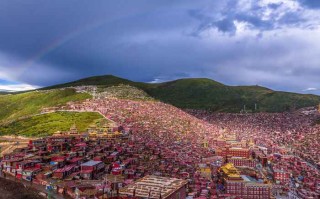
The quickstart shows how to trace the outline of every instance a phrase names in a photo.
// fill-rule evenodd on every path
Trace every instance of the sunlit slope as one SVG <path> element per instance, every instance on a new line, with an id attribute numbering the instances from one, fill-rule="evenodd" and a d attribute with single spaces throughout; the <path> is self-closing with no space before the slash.
<path id="1" fill-rule="evenodd" d="M 9 124 L 3 125 L 0 126 L 0 135 L 20 135 L 25 136 L 38 137 L 50 135 L 57 131 L 65 131 L 69 130 L 72 125 L 76 124 L 77 129 L 81 132 L 85 132 L 90 125 L 105 119 L 99 113 L 93 112 L 54 112 L 56 113 L 51 113 L 34 116 L 26 119 L 18 120 Z"/>
<path id="2" fill-rule="evenodd" d="M 66 102 L 83 100 L 92 97 L 88 94 L 84 93 L 77 93 L 72 89 L 58 89 L 60 90 L 40 91 L 36 91 L 14 94 L 0 95 L 0 123 L 8 122 L 13 121 L 22 117 L 28 117 L 28 116 L 40 113 L 43 108 L 62 105 L 68 103 Z"/>
<path id="3" fill-rule="evenodd" d="M 111 97 L 121 99 L 141 100 L 154 100 L 153 98 L 149 96 L 146 92 L 141 89 L 129 85 L 125 85 L 121 84 L 122 85 L 111 86 L 104 88 L 100 88 L 98 93 L 97 96 L 100 97 Z"/>

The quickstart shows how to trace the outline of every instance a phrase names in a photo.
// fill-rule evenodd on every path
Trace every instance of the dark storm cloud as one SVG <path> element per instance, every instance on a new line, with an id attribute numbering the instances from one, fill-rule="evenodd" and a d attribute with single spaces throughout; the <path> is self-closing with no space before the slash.
<path id="1" fill-rule="evenodd" d="M 112 74 L 139 81 L 162 81 L 185 77 L 209 77 L 228 84 L 261 84 L 276 89 L 298 91 L 320 87 L 316 78 L 320 73 L 317 53 L 320 47 L 315 41 L 319 41 L 319 16 L 313 13 L 312 10 L 290 0 L 285 1 L 267 0 L 260 1 L 250 0 L 223 0 L 219 1 L 203 0 L 182 0 L 176 1 L 168 0 L 156 1 L 144 0 L 130 1 L 120 0 L 110 1 L 54 0 L 33 1 L 1 0 L 0 8 L 0 79 L 4 79 L 43 86 L 72 80 L 93 75 Z M 309 80 L 301 83 L 302 78 Z M 300 81 L 300 86 L 295 82 Z"/>
<path id="2" fill-rule="evenodd" d="M 194 35 L 200 34 L 201 32 L 211 28 L 217 28 L 219 31 L 233 35 L 236 31 L 235 21 L 247 23 L 251 28 L 256 30 L 263 31 L 286 28 L 291 26 L 302 27 L 306 28 L 311 26 L 302 14 L 303 10 L 299 9 L 295 10 L 279 11 L 285 4 L 283 2 L 277 3 L 268 3 L 265 5 L 261 5 L 261 1 L 246 1 L 248 5 L 250 5 L 248 9 L 239 9 L 241 1 L 237 1 L 229 0 L 226 4 L 221 11 L 220 15 L 212 15 L 212 13 L 207 13 L 203 10 L 193 10 L 189 12 L 189 15 L 202 22 L 197 30 Z M 268 8 L 272 11 L 268 19 L 264 19 L 262 15 Z"/>
<path id="3" fill-rule="evenodd" d="M 275 10 L 276 9 L 277 9 L 282 5 L 283 5 L 282 1 L 281 3 L 272 3 L 268 4 L 268 7 Z"/>
<path id="4" fill-rule="evenodd" d="M 301 4 L 310 8 L 315 9 L 319 9 L 320 7 L 320 1 L 316 0 L 298 0 Z"/>

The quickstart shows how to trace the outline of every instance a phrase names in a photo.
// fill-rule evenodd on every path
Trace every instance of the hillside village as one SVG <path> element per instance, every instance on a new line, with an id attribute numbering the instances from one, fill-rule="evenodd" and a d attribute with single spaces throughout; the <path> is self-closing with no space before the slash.
<path id="1" fill-rule="evenodd" d="M 46 194 L 56 194 L 73 198 L 95 198 L 118 197 L 149 198 L 233 198 L 237 196 L 244 198 L 275 198 L 279 197 L 316 198 L 320 195 L 319 153 L 317 149 L 320 143 L 315 141 L 311 135 L 317 136 L 319 125 L 311 126 L 311 121 L 318 116 L 316 112 L 306 117 L 299 113 L 283 114 L 215 114 L 190 110 L 189 114 L 173 106 L 155 100 L 128 99 L 118 98 L 119 94 L 115 93 L 111 95 L 96 96 L 81 102 L 70 102 L 60 107 L 45 109 L 43 113 L 59 111 L 98 112 L 112 122 L 95 124 L 91 125 L 83 132 L 79 132 L 77 125 L 72 125 L 69 131 L 63 132 L 57 132 L 50 136 L 30 141 L 26 147 L 14 149 L 12 153 L 3 154 L 2 167 L 2 175 L 8 176 L 47 188 Z M 92 92 L 93 87 L 79 87 L 76 92 Z M 310 132 L 310 137 L 305 137 L 302 130 Z M 291 139 L 284 139 L 291 134 L 296 135 Z"/>
<path id="2" fill-rule="evenodd" d="M 320 199 L 320 0 L 157 0 L 0 0 L 0 199 Z"/>

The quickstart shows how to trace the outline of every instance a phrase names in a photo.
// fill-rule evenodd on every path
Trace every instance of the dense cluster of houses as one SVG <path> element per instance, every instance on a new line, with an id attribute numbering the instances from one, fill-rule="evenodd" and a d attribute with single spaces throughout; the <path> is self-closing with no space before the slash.
<path id="1" fill-rule="evenodd" d="M 250 139 L 248 138 L 253 137 L 256 143 L 260 146 L 266 147 L 269 153 L 274 153 L 291 150 L 289 151 L 302 158 L 320 169 L 320 138 L 319 140 L 320 125 L 315 122 L 319 120 L 320 113 L 314 109 L 306 114 L 305 111 L 278 113 L 265 113 L 243 114 L 221 113 L 211 113 L 204 111 L 189 110 L 189 113 L 214 125 L 220 128 L 224 128 L 236 133 L 241 138 Z"/>
<path id="2" fill-rule="evenodd" d="M 282 155 L 276 154 L 272 160 L 273 164 L 273 172 L 274 178 L 276 183 L 281 185 L 282 190 L 288 191 L 290 196 L 294 199 L 305 198 L 315 198 L 320 197 L 320 174 L 319 170 L 309 163 L 303 160 L 299 157 L 292 155 Z"/>
<path id="3" fill-rule="evenodd" d="M 30 141 L 28 147 L 18 149 L 9 154 L 5 154 L 1 162 L 2 172 L 17 178 L 45 186 L 52 186 L 57 193 L 67 195 L 73 198 L 94 198 L 115 197 L 158 198 L 223 198 L 235 196 L 239 196 L 237 192 L 232 192 L 232 183 L 222 178 L 221 172 L 224 167 L 230 166 L 235 159 L 246 160 L 242 163 L 235 162 L 236 166 L 245 170 L 252 168 L 253 173 L 242 173 L 241 183 L 243 188 L 259 186 L 268 187 L 267 192 L 260 192 L 255 195 L 264 198 L 270 198 L 270 182 L 260 181 L 263 179 L 247 161 L 251 161 L 259 165 L 259 160 L 253 158 L 253 144 L 249 141 L 238 142 L 234 134 L 227 134 L 216 139 L 211 142 L 204 141 L 198 144 L 191 144 L 187 145 L 181 141 L 176 141 L 167 146 L 167 141 L 155 142 L 150 133 L 135 133 L 131 131 L 127 131 L 122 127 L 106 126 L 89 128 L 87 133 L 78 133 L 75 126 L 71 127 L 70 131 L 66 133 L 59 132 L 50 137 Z M 217 155 L 213 149 L 218 144 L 227 150 L 224 156 Z M 107 132 L 93 132 L 93 129 L 103 129 Z M 234 147 L 241 151 L 235 155 L 244 157 L 235 157 Z M 254 177 L 257 181 L 246 182 Z M 250 151 L 248 155 L 242 151 Z M 181 153 L 186 155 L 181 157 Z M 242 196 L 244 198 L 251 198 Z"/>
<path id="4" fill-rule="evenodd" d="M 294 154 L 290 155 L 288 149 L 278 144 L 279 140 L 274 139 L 268 140 L 268 136 L 263 134 L 260 138 L 257 131 L 237 123 L 231 125 L 229 120 L 212 124 L 196 118 L 172 106 L 157 101 L 138 101 L 110 98 L 90 99 L 80 103 L 69 103 L 64 109 L 71 111 L 96 111 L 113 121 L 112 125 L 107 124 L 93 125 L 84 133 L 79 133 L 74 125 L 69 132 L 57 132 L 53 136 L 30 141 L 28 147 L 17 149 L 12 153 L 5 154 L 1 162 L 2 171 L 19 179 L 27 180 L 33 183 L 53 187 L 56 192 L 67 195 L 73 198 L 95 198 L 118 197 L 149 198 L 196 198 L 200 199 L 215 198 L 272 198 L 277 195 L 288 196 L 292 198 L 318 198 L 320 194 L 319 177 L 319 170 L 311 164 Z M 221 124 L 230 124 L 225 127 Z"/>
<path id="5" fill-rule="evenodd" d="M 294 199 L 311 198 L 317 198 L 320 194 L 320 175 L 319 171 L 320 167 L 320 141 L 319 137 L 320 129 L 320 125 L 316 125 L 315 122 L 319 117 L 319 112 L 313 109 L 306 114 L 303 111 L 290 113 L 260 113 L 252 114 L 210 113 L 203 111 L 190 111 L 190 113 L 215 125 L 237 134 L 238 139 L 253 139 L 254 143 L 259 147 L 253 150 L 255 158 L 261 160 L 264 167 L 270 167 L 266 173 L 271 175 L 276 185 L 273 187 L 275 192 L 284 193 Z M 235 160 L 231 160 L 235 165 L 240 164 Z M 240 162 L 245 160 L 236 160 Z"/>

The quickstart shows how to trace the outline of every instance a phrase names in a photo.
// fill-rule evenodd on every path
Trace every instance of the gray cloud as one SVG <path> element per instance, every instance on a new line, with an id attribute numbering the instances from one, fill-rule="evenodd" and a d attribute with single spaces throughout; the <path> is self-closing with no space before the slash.
<path id="1" fill-rule="evenodd" d="M 319 9 L 320 7 L 320 1 L 316 0 L 298 0 L 301 4 L 308 7 L 308 8 L 315 9 Z"/>
<path id="2" fill-rule="evenodd" d="M 320 47 L 319 42 L 319 14 L 299 3 L 290 0 L 284 1 L 265 1 L 243 0 L 213 1 L 207 0 L 151 1 L 147 0 L 129 1 L 120 0 L 114 1 L 66 1 L 58 0 L 30 1 L 22 3 L 14 0 L 2 0 L 0 5 L 0 80 L 4 79 L 42 86 L 68 81 L 92 75 L 112 74 L 139 81 L 160 81 L 186 77 L 208 77 L 231 85 L 248 84 L 259 84 L 276 89 L 300 92 L 306 88 L 320 88 L 317 78 L 320 74 L 319 58 Z"/>

